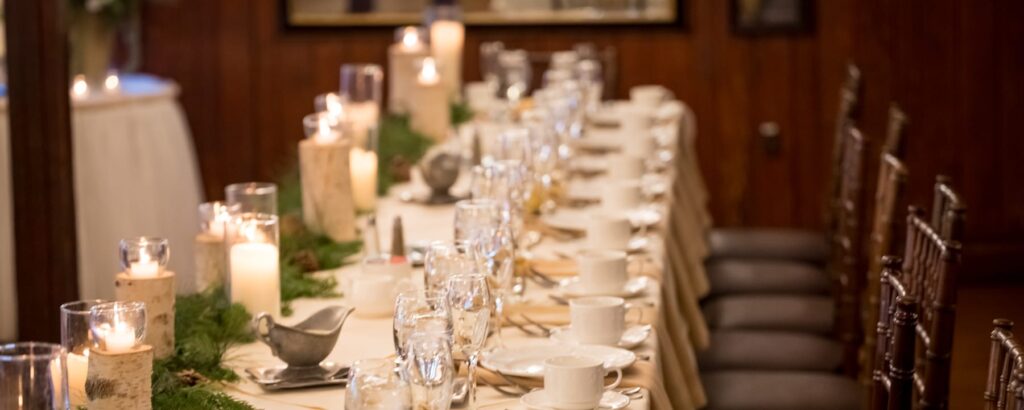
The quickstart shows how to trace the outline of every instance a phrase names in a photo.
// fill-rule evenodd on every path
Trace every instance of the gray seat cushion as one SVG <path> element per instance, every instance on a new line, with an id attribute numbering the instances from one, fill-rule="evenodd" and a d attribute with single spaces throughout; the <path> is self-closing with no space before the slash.
<path id="1" fill-rule="evenodd" d="M 713 295 L 758 293 L 759 294 L 827 294 L 831 288 L 831 282 L 823 270 L 814 265 L 804 262 L 767 259 L 726 259 L 710 261 L 705 267 L 710 285 L 710 290 Z"/>
<path id="2" fill-rule="evenodd" d="M 843 347 L 841 343 L 822 336 L 806 333 L 773 331 L 723 330 L 711 332 L 711 346 L 698 354 L 699 368 L 703 371 L 728 370 L 800 370 L 830 372 L 838 369 L 842 361 Z"/>
<path id="3" fill-rule="evenodd" d="M 826 260 L 828 250 L 824 235 L 818 232 L 791 229 L 749 228 L 720 228 L 711 230 L 709 237 L 710 258 L 761 258 L 791 260 L 799 260 L 821 264 Z"/>
<path id="4" fill-rule="evenodd" d="M 802 332 L 824 334 L 832 333 L 834 321 L 834 303 L 832 297 L 805 295 L 736 295 L 716 298 L 705 304 L 703 311 L 708 324 L 711 328 L 722 329 L 770 330 Z"/>
<path id="5" fill-rule="evenodd" d="M 855 380 L 834 374 L 814 372 L 724 371 L 701 374 L 708 399 L 707 409 L 724 410 L 744 410 L 748 409 L 769 410 L 819 410 L 831 410 L 860 409 L 862 390 Z"/>

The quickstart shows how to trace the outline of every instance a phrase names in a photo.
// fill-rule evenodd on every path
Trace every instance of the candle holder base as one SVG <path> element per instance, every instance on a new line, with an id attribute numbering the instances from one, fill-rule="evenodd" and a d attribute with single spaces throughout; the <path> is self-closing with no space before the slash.
<path id="1" fill-rule="evenodd" d="M 152 390 L 151 384 L 153 357 L 153 348 L 147 345 L 143 345 L 126 352 L 112 353 L 97 349 L 91 350 L 85 388 L 88 399 L 89 410 L 126 409 L 151 410 Z"/>
<path id="2" fill-rule="evenodd" d="M 138 301 L 146 304 L 146 326 L 145 343 L 150 346 L 156 358 L 166 358 L 173 354 L 174 350 L 175 294 L 175 274 L 170 271 L 164 271 L 161 275 L 150 278 L 142 278 L 132 277 L 124 272 L 116 274 L 115 287 L 115 298 L 120 301 Z"/>
<path id="3" fill-rule="evenodd" d="M 200 292 L 213 288 L 223 286 L 227 270 L 225 256 L 224 239 L 220 237 L 207 233 L 200 233 L 195 238 L 196 289 Z"/>
<path id="4" fill-rule="evenodd" d="M 347 241 L 356 239 L 355 222 L 355 208 L 350 171 L 350 157 L 351 143 L 341 142 L 329 144 L 321 144 L 309 139 L 299 142 L 299 158 L 303 201 L 303 216 L 305 224 L 311 231 L 324 233 L 336 241 Z"/>

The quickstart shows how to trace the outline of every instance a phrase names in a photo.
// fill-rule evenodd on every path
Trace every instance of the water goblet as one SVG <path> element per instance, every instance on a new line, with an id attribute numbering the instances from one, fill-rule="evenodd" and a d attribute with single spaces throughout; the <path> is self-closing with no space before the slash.
<path id="1" fill-rule="evenodd" d="M 405 355 L 402 369 L 404 378 L 409 383 L 413 401 L 417 409 L 430 410 L 448 410 L 451 406 L 453 391 L 453 384 L 456 373 L 453 360 L 451 342 L 447 333 L 429 330 L 415 332 L 409 336 L 404 349 Z"/>
<path id="2" fill-rule="evenodd" d="M 418 329 L 424 330 L 428 329 L 444 332 L 450 339 L 452 332 L 452 319 L 445 295 L 443 291 L 433 291 L 429 290 L 425 292 L 415 289 L 400 293 L 395 299 L 395 311 L 393 321 L 393 336 L 396 352 L 399 359 L 404 358 L 407 352 L 405 350 L 409 336 Z"/>
<path id="3" fill-rule="evenodd" d="M 435 241 L 429 244 L 424 257 L 424 271 L 425 289 L 429 290 L 440 291 L 444 290 L 448 276 L 457 274 L 476 273 L 482 269 L 483 262 L 480 256 L 478 247 L 474 244 L 474 240 L 457 240 L 453 241 Z"/>
<path id="4" fill-rule="evenodd" d="M 472 409 L 476 407 L 476 372 L 478 364 L 479 355 L 485 343 L 490 323 L 492 301 L 486 276 L 482 274 L 455 275 L 449 278 L 447 297 L 452 314 L 453 334 L 453 351 L 461 354 L 468 360 L 468 407 Z"/>

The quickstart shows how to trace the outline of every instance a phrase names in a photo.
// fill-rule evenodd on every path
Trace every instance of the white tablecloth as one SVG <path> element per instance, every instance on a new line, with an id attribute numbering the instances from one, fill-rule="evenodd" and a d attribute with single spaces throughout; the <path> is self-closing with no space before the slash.
<path id="1" fill-rule="evenodd" d="M 197 162 L 185 116 L 176 99 L 179 89 L 171 82 L 147 76 L 123 76 L 121 95 L 104 95 L 73 101 L 72 126 L 80 292 L 81 298 L 113 298 L 113 276 L 119 269 L 117 246 L 120 238 L 145 235 L 169 238 L 172 249 L 170 268 L 177 273 L 179 292 L 191 292 L 193 285 L 193 238 L 198 229 L 197 205 L 201 202 L 202 194 Z M 15 319 L 13 237 L 10 179 L 8 111 L 6 99 L 0 99 L 0 205 L 0 340 L 14 338 Z"/>
<path id="2" fill-rule="evenodd" d="M 454 214 L 452 206 L 438 206 L 430 207 L 399 201 L 394 193 L 406 189 L 400 185 L 392 190 L 392 195 L 379 201 L 377 213 L 382 243 L 389 244 L 391 219 L 401 214 L 407 242 L 452 239 Z M 393 356 L 392 318 L 370 319 L 350 317 L 344 325 L 337 343 L 328 360 L 347 364 L 359 359 Z M 230 394 L 259 408 L 276 409 L 343 409 L 345 390 L 341 387 L 333 387 L 277 392 L 264 392 L 252 381 L 245 380 L 228 388 Z M 228 354 L 228 364 L 244 376 L 246 367 L 274 366 L 283 364 L 271 354 L 269 347 L 259 342 L 232 349 Z M 285 324 L 294 324 L 326 306 L 346 303 L 345 297 L 337 299 L 312 300 L 304 299 L 293 302 L 294 314 L 280 321 Z M 503 397 L 495 390 L 482 386 L 479 395 L 480 409 L 524 409 L 515 398 Z M 571 252 L 580 248 L 582 241 L 560 242 L 547 238 L 532 250 L 538 258 L 556 259 L 559 252 Z M 551 342 L 545 339 L 532 338 L 513 328 L 504 328 L 503 334 L 506 345 L 513 346 Z M 552 305 L 547 295 L 551 290 L 541 288 L 532 282 L 528 282 L 527 297 L 531 304 Z M 652 333 L 643 346 L 634 350 L 639 354 L 655 357 L 657 350 L 657 336 Z M 660 294 L 657 284 L 652 284 L 643 300 L 658 303 Z M 651 408 L 646 393 L 643 399 L 633 401 L 628 408 L 638 410 Z M 357 265 L 350 265 L 331 273 L 340 278 L 358 271 Z"/>

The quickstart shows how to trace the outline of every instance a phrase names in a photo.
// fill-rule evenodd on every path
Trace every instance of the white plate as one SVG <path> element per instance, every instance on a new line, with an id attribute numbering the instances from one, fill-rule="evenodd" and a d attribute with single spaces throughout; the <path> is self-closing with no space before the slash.
<path id="1" fill-rule="evenodd" d="M 650 335 L 652 328 L 650 325 L 636 325 L 630 327 L 624 331 L 622 336 L 616 346 L 625 349 L 633 349 L 641 345 Z M 578 345 L 580 344 L 576 339 L 569 325 L 552 329 L 551 340 L 555 341 L 562 344 L 573 345 Z"/>
<path id="2" fill-rule="evenodd" d="M 566 191 L 566 195 L 570 200 L 593 202 L 601 202 L 602 185 L 608 182 L 605 180 L 576 180 L 569 183 Z"/>
<path id="3" fill-rule="evenodd" d="M 585 132 L 582 138 L 573 141 L 574 145 L 582 150 L 601 151 L 617 151 L 621 149 L 623 142 L 626 138 L 622 132 L 617 129 L 605 129 L 599 128 L 597 129 L 590 129 Z"/>
<path id="4" fill-rule="evenodd" d="M 577 232 L 585 232 L 589 221 L 586 213 L 578 210 L 559 210 L 554 213 L 547 215 L 541 217 L 541 221 L 545 224 L 553 228 L 563 230 Z"/>
<path id="5" fill-rule="evenodd" d="M 560 286 L 556 289 L 556 293 L 560 296 L 566 298 L 575 298 L 591 296 L 612 296 L 626 298 L 631 298 L 639 296 L 645 293 L 651 280 L 646 276 L 641 276 L 630 278 L 623 286 L 621 290 L 613 292 L 601 292 L 595 293 L 583 290 L 581 288 L 578 276 L 563 280 Z"/>
<path id="6" fill-rule="evenodd" d="M 542 378 L 544 374 L 544 361 L 550 358 L 569 355 L 591 357 L 602 361 L 607 371 L 626 369 L 636 361 L 636 355 L 631 351 L 614 347 L 591 345 L 574 346 L 553 344 L 538 345 L 507 348 L 501 348 L 484 354 L 480 364 L 484 367 L 507 375 L 530 378 Z"/>
<path id="7" fill-rule="evenodd" d="M 572 161 L 572 169 L 578 172 L 586 174 L 599 174 L 607 172 L 608 163 L 607 159 L 597 156 L 579 156 Z"/>
<path id="8" fill-rule="evenodd" d="M 587 407 L 557 406 L 549 401 L 547 394 L 542 388 L 523 395 L 520 400 L 521 404 L 532 410 L 591 410 Z M 627 407 L 631 401 L 628 397 L 619 392 L 613 391 L 605 391 L 601 398 L 598 409 L 603 410 L 618 410 Z"/>

